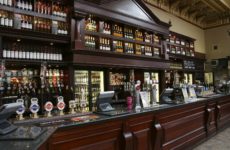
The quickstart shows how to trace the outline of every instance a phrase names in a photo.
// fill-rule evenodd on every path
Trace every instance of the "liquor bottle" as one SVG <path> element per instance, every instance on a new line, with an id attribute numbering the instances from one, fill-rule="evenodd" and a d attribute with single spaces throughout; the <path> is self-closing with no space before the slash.
<path id="1" fill-rule="evenodd" d="M 26 46 L 27 45 L 24 46 L 25 50 L 25 59 L 30 59 L 30 50 L 28 45 Z"/>
<path id="2" fill-rule="evenodd" d="M 174 54 L 176 53 L 176 50 L 174 46 L 172 46 L 170 52 Z"/>
<path id="3" fill-rule="evenodd" d="M 17 8 L 21 8 L 21 0 L 17 0 L 16 2 L 16 6 Z"/>
<path id="4" fill-rule="evenodd" d="M 135 54 L 140 55 L 142 54 L 141 47 L 141 45 L 137 44 L 136 45 Z"/>
<path id="5" fill-rule="evenodd" d="M 7 0 L 3 0 L 3 4 L 6 5 L 7 5 Z"/>
<path id="6" fill-rule="evenodd" d="M 151 47 L 147 46 L 145 46 L 145 55 L 150 56 L 152 56 L 152 51 Z"/>
<path id="7" fill-rule="evenodd" d="M 124 37 L 126 38 L 133 39 L 133 33 L 132 29 L 125 27 L 124 30 Z"/>
<path id="8" fill-rule="evenodd" d="M 180 47 L 176 46 L 176 54 L 181 54 L 181 52 Z"/>
<path id="9" fill-rule="evenodd" d="M 154 55 L 159 56 L 160 54 L 160 49 L 156 47 L 154 47 Z"/>
<path id="10" fill-rule="evenodd" d="M 147 33 L 146 31 L 145 34 L 145 42 L 150 43 L 152 43 L 152 35 Z"/>
<path id="11" fill-rule="evenodd" d="M 143 41 L 143 33 L 141 31 L 137 30 L 135 32 L 135 39 L 138 41 Z"/>
<path id="12" fill-rule="evenodd" d="M 160 41 L 159 36 L 155 35 L 154 36 L 154 43 L 160 44 Z"/>
<path id="13" fill-rule="evenodd" d="M 123 37 L 122 27 L 116 24 L 113 26 L 113 34 L 114 36 Z"/>
<path id="14" fill-rule="evenodd" d="M 1 26 L 5 26 L 5 21 L 4 17 L 5 19 L 5 13 L 4 15 L 3 10 L 0 15 L 0 20 L 1 18 L 0 24 Z"/>
<path id="15" fill-rule="evenodd" d="M 105 22 L 104 23 L 103 33 L 107 34 L 111 34 L 110 24 Z"/>
<path id="16" fill-rule="evenodd" d="M 15 59 L 19 59 L 19 45 L 15 45 L 14 50 L 14 57 Z"/>
<path id="17" fill-rule="evenodd" d="M 8 6 L 12 6 L 12 0 L 7 0 L 7 4 Z"/>
<path id="18" fill-rule="evenodd" d="M 22 59 L 26 59 L 26 55 L 25 46 L 24 48 L 21 44 L 20 48 L 22 52 Z"/>

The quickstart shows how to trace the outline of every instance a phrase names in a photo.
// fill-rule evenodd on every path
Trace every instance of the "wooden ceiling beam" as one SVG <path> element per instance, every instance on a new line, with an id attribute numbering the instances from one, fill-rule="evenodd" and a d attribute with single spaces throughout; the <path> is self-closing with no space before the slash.
<path id="1" fill-rule="evenodd" d="M 226 9 L 230 10 L 230 1 L 228 0 L 219 0 L 219 1 Z"/>
<path id="2" fill-rule="evenodd" d="M 202 2 L 212 9 L 216 12 L 219 12 L 217 13 L 222 12 L 222 9 L 220 9 L 215 6 L 214 7 L 212 2 L 214 1 L 206 0 L 202 0 Z"/>

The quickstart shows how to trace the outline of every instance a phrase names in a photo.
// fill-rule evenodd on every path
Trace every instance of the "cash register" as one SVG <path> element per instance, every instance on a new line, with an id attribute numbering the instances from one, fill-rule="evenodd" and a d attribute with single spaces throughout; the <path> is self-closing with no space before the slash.
<path id="1" fill-rule="evenodd" d="M 184 102 L 185 101 L 185 97 L 187 97 L 185 93 L 186 91 L 182 89 L 184 88 L 167 88 L 165 89 L 164 90 L 160 96 L 160 104 L 179 104 Z"/>
<path id="2" fill-rule="evenodd" d="M 113 91 L 106 91 L 104 92 L 100 92 L 98 96 L 96 104 L 97 104 L 97 111 L 94 113 L 98 113 L 103 115 L 112 116 L 124 114 L 128 113 L 127 111 L 123 110 L 115 110 L 112 106 L 111 104 L 112 100 L 113 97 L 115 92 Z"/>
<path id="3" fill-rule="evenodd" d="M 22 105 L 19 103 L 12 103 L 8 104 L 5 104 L 0 107 L 0 135 L 3 135 L 8 133 L 14 131 L 17 127 L 12 124 L 8 121 L 7 120 L 10 116 L 16 112 L 16 110 Z"/>
<path id="4" fill-rule="evenodd" d="M 115 109 L 111 106 L 112 97 L 113 97 L 115 92 L 113 91 L 108 91 L 104 92 L 100 92 L 100 93 L 97 99 L 97 110 L 102 112 L 111 111 Z"/>

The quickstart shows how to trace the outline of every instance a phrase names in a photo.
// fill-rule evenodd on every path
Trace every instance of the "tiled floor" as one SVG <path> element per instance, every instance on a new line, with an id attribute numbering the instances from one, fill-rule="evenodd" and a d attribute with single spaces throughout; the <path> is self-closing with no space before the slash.
<path id="1" fill-rule="evenodd" d="M 220 132 L 216 135 L 200 145 L 199 145 L 195 148 L 192 150 L 230 150 L 230 128 L 228 128 L 226 129 L 221 132 Z"/>

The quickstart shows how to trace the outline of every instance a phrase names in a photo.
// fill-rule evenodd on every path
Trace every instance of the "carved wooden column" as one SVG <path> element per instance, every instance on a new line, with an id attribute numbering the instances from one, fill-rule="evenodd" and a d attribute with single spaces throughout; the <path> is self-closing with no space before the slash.
<path id="1" fill-rule="evenodd" d="M 216 125 L 217 131 L 219 128 L 219 124 L 221 116 L 221 106 L 218 104 L 217 103 L 216 110 Z"/>
<path id="2" fill-rule="evenodd" d="M 133 150 L 134 149 L 133 144 L 133 135 L 131 131 L 130 131 L 128 126 L 129 126 L 127 122 L 125 124 L 124 122 L 123 129 L 123 144 L 121 145 L 123 145 L 122 149 L 127 150 Z"/>
<path id="3" fill-rule="evenodd" d="M 212 114 L 212 109 L 210 108 L 206 108 L 206 120 L 205 124 L 206 130 L 206 136 L 210 135 L 209 134 L 209 128 L 211 124 L 212 119 L 212 115 L 211 112 Z"/>
<path id="4" fill-rule="evenodd" d="M 163 135 L 163 131 L 161 126 L 159 122 L 155 122 L 154 124 L 153 131 L 153 138 L 154 136 L 153 141 L 153 149 L 156 150 L 161 150 L 162 148 L 162 143 Z"/>

